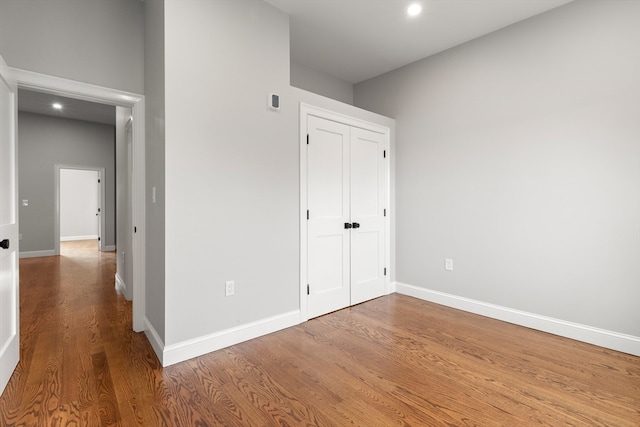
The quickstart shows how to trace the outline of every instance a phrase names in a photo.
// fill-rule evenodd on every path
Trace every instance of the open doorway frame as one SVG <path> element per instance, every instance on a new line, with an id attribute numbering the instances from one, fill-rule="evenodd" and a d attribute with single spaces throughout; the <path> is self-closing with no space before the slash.
<path id="1" fill-rule="evenodd" d="M 133 182 L 130 187 L 133 203 L 133 217 L 134 231 L 132 236 L 133 248 L 132 260 L 133 274 L 132 292 L 133 298 L 133 331 L 140 332 L 147 329 L 145 321 L 145 176 L 145 99 L 143 95 L 66 79 L 20 69 L 9 67 L 10 72 L 17 82 L 19 88 L 54 94 L 66 97 L 110 105 L 131 108 L 132 113 L 133 137 Z"/>
<path id="2" fill-rule="evenodd" d="M 61 227 L 61 180 L 60 175 L 62 169 L 71 170 L 92 171 L 98 173 L 99 190 L 98 199 L 99 223 L 100 230 L 98 233 L 98 251 L 102 251 L 111 249 L 115 251 L 115 248 L 107 248 L 104 242 L 104 235 L 106 228 L 106 217 L 104 213 L 106 204 L 105 189 L 105 169 L 100 167 L 95 167 L 76 165 L 69 165 L 55 164 L 54 182 L 55 190 L 54 190 L 56 206 L 54 211 L 55 215 L 55 255 L 60 255 Z"/>

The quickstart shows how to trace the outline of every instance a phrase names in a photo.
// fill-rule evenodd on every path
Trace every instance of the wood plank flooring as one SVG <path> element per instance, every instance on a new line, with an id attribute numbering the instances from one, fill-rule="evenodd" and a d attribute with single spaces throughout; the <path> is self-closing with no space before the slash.
<path id="1" fill-rule="evenodd" d="M 0 401 L 0 426 L 14 426 L 370 426 L 640 426 L 640 358 L 504 323 L 399 295 L 391 295 L 315 319 L 304 324 L 162 369 L 144 335 L 131 332 L 131 304 L 114 291 L 115 254 L 87 251 L 76 244 L 64 244 L 62 257 L 21 259 L 21 361 Z"/>

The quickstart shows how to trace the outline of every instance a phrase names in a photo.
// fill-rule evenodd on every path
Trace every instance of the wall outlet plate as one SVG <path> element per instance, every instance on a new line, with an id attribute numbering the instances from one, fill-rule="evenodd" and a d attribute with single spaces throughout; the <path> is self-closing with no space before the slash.
<path id="1" fill-rule="evenodd" d="M 449 271 L 453 271 L 453 259 L 445 259 L 445 270 Z"/>
<path id="2" fill-rule="evenodd" d="M 225 284 L 225 296 L 230 296 L 234 295 L 235 291 L 235 282 L 233 281 L 226 281 Z"/>

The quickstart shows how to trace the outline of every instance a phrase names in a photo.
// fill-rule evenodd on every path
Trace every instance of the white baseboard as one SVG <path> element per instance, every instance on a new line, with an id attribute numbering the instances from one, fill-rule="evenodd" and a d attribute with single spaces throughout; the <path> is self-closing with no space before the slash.
<path id="1" fill-rule="evenodd" d="M 119 274 L 120 273 L 116 272 L 115 277 L 115 285 L 116 291 L 122 294 L 128 300 L 130 299 L 128 298 L 127 297 L 127 288 L 126 284 Z"/>
<path id="2" fill-rule="evenodd" d="M 291 312 L 286 313 L 207 335 L 163 347 L 162 355 L 158 357 L 164 367 L 199 356 L 249 340 L 300 324 L 300 311 L 296 310 Z M 153 338 L 158 341 L 159 345 L 161 341 L 158 338 Z M 156 348 L 152 342 L 155 351 Z"/>
<path id="3" fill-rule="evenodd" d="M 38 251 L 20 252 L 19 254 L 19 258 L 27 258 L 40 257 L 55 256 L 55 250 L 41 250 L 43 251 Z"/>
<path id="4" fill-rule="evenodd" d="M 60 241 L 71 241 L 90 240 L 96 240 L 98 239 L 98 235 L 84 235 L 82 236 L 62 236 L 60 237 Z"/>
<path id="5" fill-rule="evenodd" d="M 105 245 L 102 250 L 104 252 L 108 252 L 117 250 L 115 245 Z"/>
<path id="6" fill-rule="evenodd" d="M 157 332 L 153 327 L 151 323 L 145 315 L 144 321 L 145 327 L 144 331 L 145 335 L 149 341 L 158 359 L 162 363 L 163 359 L 163 355 L 164 343 Z"/>
<path id="7" fill-rule="evenodd" d="M 640 357 L 640 337 L 633 336 L 544 316 L 453 295 L 402 283 L 396 282 L 397 293 L 410 296 L 427 301 L 519 325 L 568 338 L 635 355 Z"/>

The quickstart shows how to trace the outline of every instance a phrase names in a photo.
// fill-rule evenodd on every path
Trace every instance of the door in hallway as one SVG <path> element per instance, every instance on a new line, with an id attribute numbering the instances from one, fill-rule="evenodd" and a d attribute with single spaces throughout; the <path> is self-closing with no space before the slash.
<path id="1" fill-rule="evenodd" d="M 19 360 L 19 308 L 18 239 L 17 190 L 17 168 L 16 125 L 17 121 L 16 112 L 17 108 L 16 85 L 11 79 L 8 68 L 0 55 L 0 395 L 6 386 Z"/>

